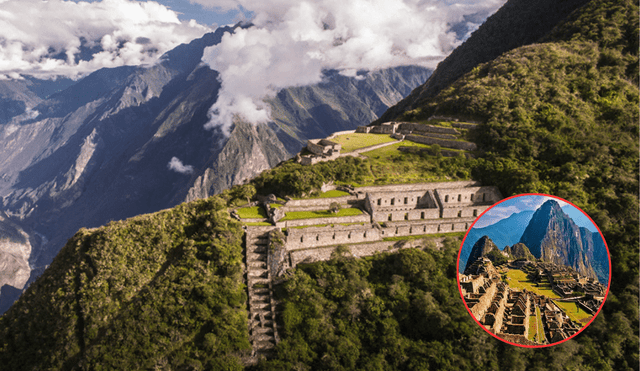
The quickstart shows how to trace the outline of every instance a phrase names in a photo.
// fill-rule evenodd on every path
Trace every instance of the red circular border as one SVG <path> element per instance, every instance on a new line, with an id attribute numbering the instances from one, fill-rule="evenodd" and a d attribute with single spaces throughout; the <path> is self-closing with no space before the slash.
<path id="1" fill-rule="evenodd" d="M 590 325 L 600 312 L 606 301 L 610 288 L 612 272 L 611 271 L 611 258 L 607 243 L 601 231 L 595 222 L 591 218 L 591 217 L 580 208 L 574 204 L 566 200 L 556 196 L 538 193 L 526 193 L 522 194 L 516 195 L 503 199 L 492 205 L 477 217 L 466 232 L 459 249 L 456 267 L 456 278 L 459 292 L 466 309 L 471 317 L 482 329 L 495 338 L 501 341 L 515 346 L 527 348 L 543 348 L 557 345 L 576 337 Z M 460 263 L 460 257 L 464 243 L 470 231 L 476 223 L 485 213 L 501 203 L 513 198 L 521 197 L 523 196 L 539 196 L 548 197 L 560 200 L 571 205 L 584 214 L 592 223 L 595 226 L 603 240 L 607 253 L 609 264 L 609 272 L 608 283 L 604 298 L 602 303 L 590 321 L 585 325 L 575 334 L 561 341 L 550 344 L 536 345 L 527 345 L 514 343 L 501 338 L 484 327 L 473 315 L 468 307 L 461 290 L 459 269 Z"/>

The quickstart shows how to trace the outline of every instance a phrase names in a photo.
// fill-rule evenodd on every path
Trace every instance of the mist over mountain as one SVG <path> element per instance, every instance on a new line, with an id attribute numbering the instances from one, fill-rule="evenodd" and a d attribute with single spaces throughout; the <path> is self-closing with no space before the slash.
<path id="1" fill-rule="evenodd" d="M 235 27 L 224 27 L 165 53 L 155 65 L 148 67 L 127 66 L 101 69 L 63 89 L 69 80 L 47 83 L 27 79 L 16 82 L 0 82 L 0 104 L 9 107 L 0 118 L 0 195 L 8 220 L 18 224 L 29 237 L 28 266 L 23 260 L 7 265 L 6 271 L 32 268 L 32 280 L 48 265 L 68 238 L 82 227 L 96 227 L 108 222 L 170 207 L 182 202 L 212 195 L 252 177 L 297 153 L 309 138 L 323 137 L 340 130 L 347 130 L 367 124 L 427 79 L 430 70 L 419 67 L 403 67 L 367 73 L 357 77 L 347 77 L 327 71 L 320 84 L 285 89 L 267 103 L 271 106 L 273 121 L 258 126 L 237 120 L 228 137 L 217 130 L 206 130 L 208 109 L 215 103 L 220 87 L 219 74 L 201 62 L 204 48 L 219 43 L 224 33 L 233 31 Z M 0 278 L 0 287 L 14 281 L 6 274 Z"/>

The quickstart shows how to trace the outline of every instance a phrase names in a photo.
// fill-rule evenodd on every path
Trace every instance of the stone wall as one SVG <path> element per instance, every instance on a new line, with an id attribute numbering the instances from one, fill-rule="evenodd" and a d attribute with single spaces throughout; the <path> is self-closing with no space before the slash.
<path id="1" fill-rule="evenodd" d="M 361 205 L 363 201 L 358 200 L 358 196 L 350 195 L 346 196 L 327 198 L 321 198 L 298 200 L 294 200 L 294 199 L 287 201 L 284 207 L 285 212 L 290 211 L 322 210 L 328 210 L 331 203 L 336 202 L 342 205 Z"/>
<path id="2" fill-rule="evenodd" d="M 346 134 L 351 134 L 357 132 L 357 130 L 345 130 L 347 131 L 343 131 L 335 132 L 325 139 L 330 140 L 338 136 Z"/>
<path id="3" fill-rule="evenodd" d="M 483 187 L 477 187 L 439 188 L 435 190 L 435 197 L 442 208 L 463 206 L 482 205 L 490 205 L 502 199 L 500 192 L 495 186 L 485 186 Z"/>
<path id="4" fill-rule="evenodd" d="M 380 241 L 380 242 L 356 244 L 345 244 L 349 249 L 354 257 L 361 257 L 375 255 L 373 254 L 384 252 L 395 252 L 404 248 L 415 248 L 423 245 L 422 241 Z M 293 267 L 302 262 L 307 263 L 319 261 L 325 261 L 330 259 L 331 255 L 337 246 L 327 246 L 329 247 L 291 251 L 290 256 L 291 266 Z"/>
<path id="5" fill-rule="evenodd" d="M 323 224 L 355 223 L 370 223 L 370 215 L 365 213 L 355 216 L 335 217 L 305 219 L 282 221 L 277 222 L 275 227 L 283 228 L 287 228 L 299 226 L 309 226 Z"/>
<path id="6" fill-rule="evenodd" d="M 448 140 L 429 137 L 410 134 L 405 136 L 405 139 L 413 142 L 431 145 L 437 144 L 443 147 L 471 151 L 477 150 L 476 144 L 472 142 L 458 141 Z"/>
<path id="7" fill-rule="evenodd" d="M 392 185 L 370 186 L 359 187 L 355 188 L 355 191 L 360 193 L 391 192 L 402 193 L 416 191 L 425 191 L 439 189 L 456 189 L 468 187 L 479 187 L 480 183 L 476 181 L 455 181 L 451 182 L 444 182 L 422 183 L 398 184 Z"/>
<path id="8" fill-rule="evenodd" d="M 406 134 L 413 133 L 425 133 L 448 134 L 456 136 L 460 134 L 460 132 L 453 128 L 425 124 L 411 123 L 402 123 L 399 127 L 399 131 Z"/>
<path id="9" fill-rule="evenodd" d="M 452 207 L 442 209 L 442 218 L 475 218 L 491 206 L 492 205 L 476 205 L 478 206 Z"/>
<path id="10" fill-rule="evenodd" d="M 478 298 L 478 302 L 470 308 L 471 312 L 478 321 L 482 319 L 487 310 L 490 306 L 494 296 L 497 290 L 496 282 L 491 281 L 488 287 L 486 288 L 484 293 L 481 293 L 480 297 Z"/>
<path id="11" fill-rule="evenodd" d="M 426 209 L 412 209 L 408 208 L 405 210 L 386 210 L 374 211 L 371 218 L 376 222 L 399 221 L 413 221 L 438 219 L 440 216 L 440 210 L 436 208 Z"/>
<path id="12" fill-rule="evenodd" d="M 286 248 L 288 250 L 294 250 L 341 244 L 379 241 L 381 239 L 379 230 L 369 223 L 368 225 L 360 225 L 344 226 L 340 225 L 321 227 L 313 227 L 298 229 L 288 229 Z"/>

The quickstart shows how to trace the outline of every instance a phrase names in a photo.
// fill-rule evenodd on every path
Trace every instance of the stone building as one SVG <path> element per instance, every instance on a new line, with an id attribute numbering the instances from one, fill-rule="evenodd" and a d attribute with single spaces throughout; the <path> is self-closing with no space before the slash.
<path id="1" fill-rule="evenodd" d="M 307 150 L 313 154 L 307 155 L 299 156 L 298 162 L 304 165 L 311 165 L 320 162 L 333 160 L 339 157 L 342 147 L 339 143 L 326 139 L 311 139 L 307 141 Z"/>
<path id="2" fill-rule="evenodd" d="M 296 200 L 290 199 L 276 209 L 281 217 L 290 212 L 309 211 L 327 211 L 331 204 L 337 203 L 343 208 L 359 209 L 363 214 L 347 216 L 329 216 L 321 218 L 291 220 L 285 217 L 274 222 L 275 227 L 285 230 L 284 256 L 292 268 L 298 260 L 294 256 L 316 259 L 323 259 L 330 255 L 330 250 L 339 245 L 360 246 L 356 249 L 369 253 L 395 248 L 396 241 L 384 241 L 388 237 L 402 237 L 466 231 L 475 219 L 474 215 L 489 207 L 489 202 L 500 199 L 500 194 L 496 187 L 480 187 L 477 182 L 470 181 L 406 184 L 349 188 L 349 195 L 339 197 Z M 459 195 L 464 202 L 444 204 L 438 201 L 438 194 Z M 323 250 L 315 254 L 295 252 L 310 249 L 321 249 L 328 246 L 328 251 Z M 371 244 L 368 249 L 357 244 Z M 472 194 L 478 202 L 470 202 Z M 486 193 L 483 202 L 481 196 L 474 195 Z M 454 217 L 442 217 L 451 213 Z"/>

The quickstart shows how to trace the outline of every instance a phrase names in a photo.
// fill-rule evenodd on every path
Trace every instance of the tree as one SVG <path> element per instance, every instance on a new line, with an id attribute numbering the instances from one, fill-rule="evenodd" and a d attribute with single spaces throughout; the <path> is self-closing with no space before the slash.
<path id="1" fill-rule="evenodd" d="M 330 205 L 329 209 L 334 213 L 338 213 L 341 208 L 340 204 L 337 202 L 332 202 Z"/>

